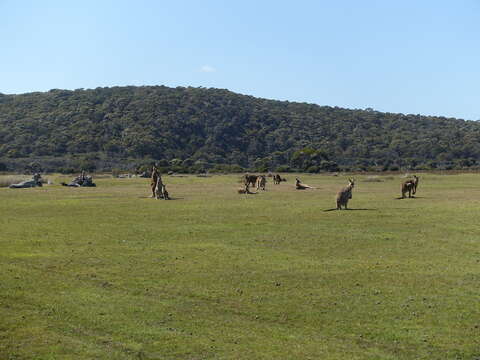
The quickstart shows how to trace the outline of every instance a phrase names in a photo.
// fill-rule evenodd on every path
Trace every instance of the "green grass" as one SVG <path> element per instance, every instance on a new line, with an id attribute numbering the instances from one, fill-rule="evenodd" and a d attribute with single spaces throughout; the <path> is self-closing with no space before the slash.
<path id="1" fill-rule="evenodd" d="M 359 175 L 350 205 L 356 211 L 323 211 L 334 207 L 335 192 L 347 183 L 345 176 L 300 176 L 304 182 L 319 189 L 296 192 L 293 175 L 287 175 L 289 182 L 274 186 L 269 178 L 266 191 L 255 195 L 238 195 L 238 176 L 188 177 L 164 177 L 173 201 L 149 199 L 149 179 L 97 179 L 97 188 L 67 188 L 54 185 L 31 189 L 0 189 L 0 359 L 399 359 L 480 359 L 480 199 L 479 174 L 440 175 L 421 174 L 417 198 L 399 200 L 401 177 L 380 175 L 380 181 Z"/>

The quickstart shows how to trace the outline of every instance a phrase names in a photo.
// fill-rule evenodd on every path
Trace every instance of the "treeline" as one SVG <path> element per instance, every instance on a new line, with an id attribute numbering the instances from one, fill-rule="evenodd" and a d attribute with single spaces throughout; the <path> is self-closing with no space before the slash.
<path id="1" fill-rule="evenodd" d="M 117 169 L 132 171 L 143 169 L 155 161 L 166 171 L 189 172 L 220 171 L 229 172 L 250 170 L 259 171 L 301 171 L 314 172 L 348 170 L 380 171 L 406 169 L 452 169 L 480 167 L 480 123 L 441 117 L 386 113 L 370 110 L 354 110 L 295 102 L 267 100 L 238 94 L 222 89 L 146 86 L 142 87 L 118 87 L 71 91 L 54 89 L 48 92 L 17 95 L 0 95 L 0 170 L 21 170 L 35 166 L 47 171 L 75 172 L 83 168 L 92 171 L 107 171 Z"/>

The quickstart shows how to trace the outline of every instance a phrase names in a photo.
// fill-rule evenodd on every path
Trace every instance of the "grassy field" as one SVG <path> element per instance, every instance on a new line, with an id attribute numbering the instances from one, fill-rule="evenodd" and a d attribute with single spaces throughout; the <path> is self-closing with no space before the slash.
<path id="1" fill-rule="evenodd" d="M 302 180 L 317 190 L 295 191 L 293 175 L 286 175 L 289 181 L 275 187 L 269 179 L 267 191 L 254 195 L 237 195 L 239 176 L 187 177 L 164 177 L 174 201 L 149 200 L 148 179 L 96 179 L 97 188 L 69 188 L 53 185 L 32 189 L 0 189 L 0 359 L 357 359 L 480 359 L 480 174 L 437 175 L 421 174 L 417 198 L 398 200 L 402 178 L 398 175 L 378 177 L 357 176 L 350 211 L 323 211 L 334 207 L 334 193 L 348 182 L 345 176 L 301 176 Z M 56 185 L 63 179 L 53 178 Z"/>

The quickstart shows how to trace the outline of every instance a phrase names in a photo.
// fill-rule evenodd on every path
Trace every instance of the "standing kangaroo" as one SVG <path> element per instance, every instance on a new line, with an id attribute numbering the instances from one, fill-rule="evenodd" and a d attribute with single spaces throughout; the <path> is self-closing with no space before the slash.
<path id="1" fill-rule="evenodd" d="M 168 192 L 166 189 L 166 185 L 162 182 L 161 177 L 159 176 L 156 184 L 155 191 L 156 199 L 161 199 L 161 198 L 165 200 L 170 200 Z"/>
<path id="2" fill-rule="evenodd" d="M 413 191 L 414 192 L 412 192 L 414 196 L 416 193 L 417 187 L 419 182 L 419 178 L 415 175 L 412 177 L 414 177 L 413 184 L 414 182 Z"/>
<path id="3" fill-rule="evenodd" d="M 410 179 L 402 183 L 401 191 L 402 193 L 402 198 L 405 198 L 405 195 L 408 191 L 408 197 L 411 198 L 413 193 L 414 196 L 416 193 L 417 188 L 419 180 L 419 178 L 415 175 L 414 174 L 414 179 Z"/>
<path id="4" fill-rule="evenodd" d="M 151 185 L 150 183 L 152 193 L 151 197 L 154 198 L 156 197 L 156 190 L 158 179 L 162 177 L 161 176 L 158 170 L 155 165 L 153 165 L 151 173 Z"/>
<path id="5" fill-rule="evenodd" d="M 281 180 L 281 178 L 279 174 L 277 174 L 273 176 L 273 183 L 276 184 L 280 184 Z"/>
<path id="6" fill-rule="evenodd" d="M 349 179 L 349 185 L 343 188 L 337 193 L 336 198 L 337 210 L 341 210 L 343 204 L 345 210 L 346 209 L 347 209 L 348 200 L 352 198 L 352 192 L 354 185 L 354 181 L 353 179 Z"/>

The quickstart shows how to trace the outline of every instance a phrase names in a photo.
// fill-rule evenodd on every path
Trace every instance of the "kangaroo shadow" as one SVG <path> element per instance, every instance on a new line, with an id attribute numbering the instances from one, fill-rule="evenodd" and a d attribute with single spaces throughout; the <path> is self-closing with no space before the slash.
<path id="1" fill-rule="evenodd" d="M 410 198 L 408 197 L 403 198 L 401 197 L 394 198 L 395 200 L 410 199 L 423 199 L 426 197 L 411 196 Z"/>
<path id="2" fill-rule="evenodd" d="M 151 196 L 140 196 L 137 198 L 146 199 L 150 199 L 157 200 L 156 198 L 152 198 Z M 166 201 L 171 200 L 182 200 L 185 198 L 173 197 L 168 197 L 170 198 Z M 159 199 L 158 200 L 165 200 L 161 198 Z"/>
<path id="3" fill-rule="evenodd" d="M 349 209 L 345 209 L 343 210 L 352 211 L 376 211 L 379 209 L 369 208 L 347 208 Z"/>
<path id="4" fill-rule="evenodd" d="M 342 209 L 341 211 L 372 211 L 376 211 L 379 209 L 362 208 L 349 208 L 347 209 Z M 336 208 L 332 208 L 330 209 L 322 210 L 325 212 L 334 211 L 338 209 Z"/>

